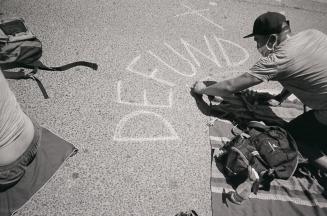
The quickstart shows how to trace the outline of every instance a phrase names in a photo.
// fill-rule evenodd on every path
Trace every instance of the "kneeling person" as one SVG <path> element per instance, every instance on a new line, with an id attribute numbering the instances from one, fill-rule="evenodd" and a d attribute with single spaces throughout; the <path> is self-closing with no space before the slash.
<path id="1" fill-rule="evenodd" d="M 278 105 L 291 94 L 293 94 L 312 110 L 301 115 L 289 123 L 286 128 L 297 142 L 300 152 L 314 164 L 318 166 L 323 172 L 327 173 L 327 143 L 326 139 L 327 125 L 327 35 L 317 30 L 312 29 L 303 31 L 292 36 L 290 26 L 284 15 L 273 12 L 268 12 L 261 15 L 255 20 L 253 28 L 253 33 L 245 37 L 254 37 L 258 50 L 262 55 L 258 62 L 247 72 L 237 77 L 216 83 L 207 87 L 203 82 L 197 82 L 194 84 L 193 91 L 198 94 L 203 94 L 223 97 L 243 90 L 266 81 L 278 81 L 284 88 L 281 93 L 268 101 L 272 105 Z"/>

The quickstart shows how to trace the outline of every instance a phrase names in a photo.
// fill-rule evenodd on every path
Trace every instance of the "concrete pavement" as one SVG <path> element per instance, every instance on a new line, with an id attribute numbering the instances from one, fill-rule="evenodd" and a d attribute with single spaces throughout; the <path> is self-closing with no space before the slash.
<path id="1" fill-rule="evenodd" d="M 104 0 L 38 1 L 0 0 L 0 11 L 3 17 L 23 17 L 30 28 L 43 42 L 44 53 L 42 60 L 49 65 L 59 65 L 78 60 L 87 60 L 99 63 L 99 71 L 93 71 L 81 67 L 64 72 L 52 72 L 40 71 L 38 75 L 48 92 L 50 99 L 44 100 L 36 84 L 31 80 L 9 81 L 23 108 L 42 125 L 74 144 L 80 151 L 63 166 L 43 189 L 38 192 L 28 204 L 18 212 L 18 216 L 37 215 L 138 215 L 142 216 L 171 215 L 183 210 L 194 209 L 202 216 L 211 215 L 210 178 L 210 150 L 207 125 L 208 117 L 200 112 L 189 92 L 189 86 L 199 79 L 209 78 L 218 80 L 233 76 L 247 70 L 256 60 L 258 56 L 253 40 L 241 38 L 252 31 L 252 24 L 257 16 L 269 10 L 283 12 L 290 19 L 292 29 L 295 33 L 308 28 L 315 28 L 327 33 L 326 20 L 327 4 L 315 1 L 286 1 L 232 0 L 201 1 L 185 0 L 181 1 L 165 0 L 108 1 Z M 266 83 L 257 87 L 280 89 L 277 83 Z"/>

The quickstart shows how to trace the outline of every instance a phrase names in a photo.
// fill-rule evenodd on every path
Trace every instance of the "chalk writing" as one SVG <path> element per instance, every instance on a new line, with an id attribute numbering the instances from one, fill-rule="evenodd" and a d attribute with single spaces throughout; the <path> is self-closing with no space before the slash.
<path id="1" fill-rule="evenodd" d="M 204 39 L 211 56 L 207 55 L 201 51 L 197 48 L 193 46 L 187 42 L 182 38 L 181 37 L 181 42 L 184 46 L 187 51 L 194 61 L 199 67 L 201 66 L 200 62 L 197 60 L 194 54 L 191 50 L 191 49 L 195 51 L 213 62 L 219 67 L 221 67 L 221 65 L 217 58 L 217 57 L 214 52 L 206 36 L 204 34 Z"/>
<path id="2" fill-rule="evenodd" d="M 156 113 L 148 111 L 140 110 L 141 111 L 136 111 L 125 116 L 121 119 L 116 128 L 113 139 L 114 141 L 125 142 L 130 141 L 135 142 L 154 141 L 171 140 L 175 140 L 179 138 L 176 132 L 170 123 L 160 115 Z M 156 120 L 161 121 L 169 131 L 171 135 L 165 136 L 145 137 L 127 137 L 122 136 L 122 131 L 125 126 L 126 126 L 127 122 L 134 118 L 138 116 L 143 116 L 141 115 L 146 115 L 151 116 Z"/>
<path id="3" fill-rule="evenodd" d="M 196 74 L 197 74 L 197 70 L 193 63 L 192 62 L 192 61 L 188 59 L 174 49 L 172 46 L 165 42 L 166 43 L 164 43 L 166 47 L 167 47 L 174 53 L 189 64 L 193 73 L 192 76 Z"/>
<path id="4" fill-rule="evenodd" d="M 209 5 L 213 6 L 217 6 L 219 4 L 216 2 L 209 2 Z"/>
<path id="5" fill-rule="evenodd" d="M 132 61 L 127 67 L 126 69 L 131 72 L 139 75 L 144 77 L 148 79 L 151 79 L 163 84 L 167 85 L 171 87 L 175 86 L 176 85 L 172 83 L 158 78 L 156 77 L 155 76 L 159 69 L 155 68 L 150 75 L 148 75 L 144 73 L 140 72 L 134 68 L 135 64 L 140 60 L 141 56 L 140 54 L 139 56 L 135 57 Z"/>
<path id="6" fill-rule="evenodd" d="M 195 54 L 199 54 L 214 63 L 217 67 L 221 68 L 222 66 L 217 57 L 206 35 L 204 35 L 204 40 L 208 49 L 209 55 L 205 53 L 198 48 L 192 45 L 184 39 L 182 37 L 180 40 L 190 57 L 191 57 L 192 61 L 184 56 L 169 44 L 166 42 L 163 44 L 176 55 L 184 61 L 190 66 L 192 73 L 188 74 L 177 69 L 172 66 L 162 58 L 158 55 L 153 52 L 154 51 L 149 50 L 148 53 L 164 65 L 170 69 L 174 72 L 180 75 L 187 77 L 194 77 L 197 73 L 197 68 L 194 66 L 201 67 L 201 62 L 197 59 Z M 241 65 L 248 60 L 249 54 L 246 49 L 234 42 L 225 39 L 219 38 L 214 34 L 214 39 L 219 48 L 223 58 L 225 60 L 227 67 L 235 67 Z M 238 55 L 242 55 L 243 58 L 237 62 L 232 62 L 225 48 L 226 44 L 234 48 L 234 49 L 238 49 Z M 171 83 L 170 83 L 172 85 L 176 85 Z"/>
<path id="7" fill-rule="evenodd" d="M 166 62 L 160 57 L 150 50 L 147 52 L 151 55 L 164 65 L 168 67 L 170 69 L 176 73 L 186 77 L 193 77 L 196 73 L 196 69 L 192 63 L 188 60 L 186 60 L 187 62 L 191 67 L 193 73 L 192 74 L 188 74 L 181 72 Z M 178 56 L 182 57 L 182 55 L 180 55 Z M 184 60 L 187 58 L 183 58 Z M 176 53 L 175 51 L 174 53 Z"/>
<path id="8" fill-rule="evenodd" d="M 207 59 L 219 68 L 228 67 L 236 67 L 245 63 L 249 57 L 249 53 L 243 47 L 232 41 L 221 38 L 214 35 L 210 38 L 204 35 L 205 50 L 201 49 L 197 46 L 192 45 L 192 43 L 181 37 L 180 42 L 185 50 L 184 54 L 165 41 L 164 46 L 168 49 L 169 53 L 176 56 L 184 63 L 189 66 L 189 70 L 183 71 L 173 66 L 173 62 L 166 62 L 167 56 L 161 56 L 153 50 L 148 50 L 147 53 L 151 58 L 159 62 L 159 65 L 152 70 L 143 71 L 137 67 L 141 65 L 142 54 L 137 56 L 127 65 L 126 70 L 132 73 L 165 85 L 171 88 L 168 94 L 168 100 L 163 104 L 155 104 L 150 102 L 147 96 L 147 91 L 143 89 L 143 101 L 139 102 L 132 102 L 123 99 L 122 90 L 122 81 L 117 81 L 117 103 L 133 106 L 155 108 L 172 108 L 173 104 L 173 92 L 172 88 L 178 84 L 165 80 L 166 77 L 158 77 L 160 72 L 158 68 L 163 69 L 159 66 L 164 66 L 176 74 L 190 78 L 194 77 L 198 73 L 198 69 L 204 65 L 200 60 L 200 57 Z M 114 132 L 113 140 L 120 142 L 140 142 L 153 141 L 174 140 L 179 139 L 178 135 L 172 125 L 162 116 L 154 112 L 142 110 L 138 110 L 124 116 L 119 122 Z M 128 129 L 132 125 L 132 121 L 138 120 L 143 117 L 151 118 L 150 124 L 161 124 L 169 132 L 165 135 L 148 135 L 153 127 L 150 128 L 143 125 L 138 125 L 142 129 L 138 128 L 135 132 L 142 132 L 138 134 L 128 135 L 124 135 Z M 181 6 L 188 10 L 185 12 L 174 16 L 179 18 L 188 15 L 194 15 L 221 30 L 225 29 L 203 14 L 210 9 L 194 9 L 187 5 L 181 3 Z M 238 60 L 233 60 L 229 52 L 232 48 L 238 56 Z M 217 6 L 216 2 L 211 1 L 208 5 Z M 211 140 L 215 139 L 211 137 Z"/>
<path id="9" fill-rule="evenodd" d="M 202 12 L 207 11 L 209 11 L 209 9 L 202 9 L 200 10 L 196 10 L 189 12 L 182 13 L 177 15 L 174 16 L 177 17 L 178 17 L 186 15 L 190 15 Z"/>
<path id="10" fill-rule="evenodd" d="M 222 30 L 224 30 L 224 28 L 216 23 L 210 19 L 206 17 L 199 12 L 202 12 L 207 10 L 209 9 L 197 10 L 193 9 L 190 7 L 186 5 L 181 3 L 181 6 L 185 7 L 185 8 L 189 11 L 181 14 L 175 15 L 175 17 L 178 17 L 186 15 L 196 15 L 200 17 L 206 21 L 207 22 Z"/>
<path id="11" fill-rule="evenodd" d="M 236 43 L 229 40 L 224 39 L 220 38 L 217 38 L 215 35 L 214 37 L 215 39 L 220 48 L 221 51 L 225 59 L 228 66 L 233 66 L 233 67 L 241 65 L 248 60 L 249 56 L 249 54 L 246 49 L 242 47 Z M 235 47 L 239 48 L 243 53 L 245 57 L 238 62 L 231 62 L 231 61 L 228 56 L 224 47 L 222 44 L 222 42 L 227 43 L 234 46 Z"/>
<path id="12" fill-rule="evenodd" d="M 169 92 L 168 103 L 170 104 L 166 105 L 162 105 L 152 104 L 148 101 L 147 97 L 146 90 L 143 91 L 143 103 L 137 103 L 125 101 L 122 100 L 121 91 L 121 81 L 118 81 L 117 84 L 117 102 L 123 104 L 137 106 L 141 106 L 157 108 L 171 108 L 173 104 L 173 93 L 171 88 Z"/>

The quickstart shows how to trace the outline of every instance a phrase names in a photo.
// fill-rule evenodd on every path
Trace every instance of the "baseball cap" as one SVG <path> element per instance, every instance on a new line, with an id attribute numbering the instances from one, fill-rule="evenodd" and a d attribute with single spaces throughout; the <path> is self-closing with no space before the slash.
<path id="1" fill-rule="evenodd" d="M 282 23 L 286 21 L 286 17 L 283 15 L 279 13 L 275 12 L 268 12 L 259 16 L 255 21 L 253 27 L 253 32 L 249 35 L 242 37 L 245 38 L 251 37 L 257 34 L 258 35 L 264 35 L 277 34 L 282 32 Z"/>

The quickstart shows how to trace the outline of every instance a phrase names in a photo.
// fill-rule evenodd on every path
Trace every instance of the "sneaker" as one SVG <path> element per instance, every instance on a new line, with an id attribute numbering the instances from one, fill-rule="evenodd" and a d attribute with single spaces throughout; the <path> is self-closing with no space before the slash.
<path id="1" fill-rule="evenodd" d="M 191 211 L 184 212 L 180 212 L 175 215 L 176 216 L 198 216 L 198 214 L 193 210 L 189 210 Z"/>
<path id="2" fill-rule="evenodd" d="M 327 173 L 320 170 L 318 170 L 317 180 L 318 182 L 323 188 L 324 189 L 322 194 L 327 200 Z"/>

